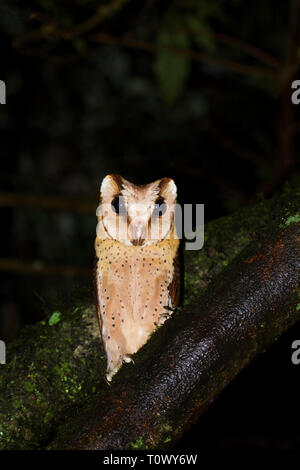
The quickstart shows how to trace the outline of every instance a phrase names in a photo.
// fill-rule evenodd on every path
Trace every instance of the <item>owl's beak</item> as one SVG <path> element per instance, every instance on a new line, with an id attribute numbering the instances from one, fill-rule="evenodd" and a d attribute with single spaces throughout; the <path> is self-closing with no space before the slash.
<path id="1" fill-rule="evenodd" d="M 145 238 L 145 228 L 143 223 L 136 223 L 131 226 L 131 243 L 135 246 L 139 245 L 143 245 Z"/>

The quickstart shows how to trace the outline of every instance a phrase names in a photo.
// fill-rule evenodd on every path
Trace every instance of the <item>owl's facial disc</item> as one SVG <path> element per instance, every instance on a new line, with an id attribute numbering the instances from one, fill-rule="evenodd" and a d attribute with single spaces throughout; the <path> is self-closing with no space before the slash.
<path id="1" fill-rule="evenodd" d="M 135 246 L 142 245 L 144 244 L 146 239 L 148 239 L 148 226 L 150 211 L 149 207 L 148 202 L 138 201 L 134 200 L 128 204 L 128 221 L 127 219 L 128 227 L 128 234 L 131 244 Z"/>
<path id="2" fill-rule="evenodd" d="M 119 195 L 117 195 L 112 199 L 111 204 L 112 208 L 115 213 L 121 215 L 126 215 L 126 207 L 125 202 L 123 197 Z"/>
<path id="3" fill-rule="evenodd" d="M 174 207 L 176 203 L 176 186 L 173 180 L 167 178 L 163 178 L 147 185 L 141 186 L 134 185 L 117 175 L 109 175 L 102 181 L 101 192 L 101 203 L 100 207 L 101 225 L 104 229 L 103 234 L 104 238 L 108 236 L 113 239 L 130 246 L 135 246 L 150 245 L 158 241 L 166 238 L 170 232 L 173 225 L 174 211 Z"/>
<path id="4" fill-rule="evenodd" d="M 156 199 L 152 215 L 153 218 L 157 218 L 161 217 L 165 214 L 167 209 L 167 205 L 163 197 L 160 196 Z"/>

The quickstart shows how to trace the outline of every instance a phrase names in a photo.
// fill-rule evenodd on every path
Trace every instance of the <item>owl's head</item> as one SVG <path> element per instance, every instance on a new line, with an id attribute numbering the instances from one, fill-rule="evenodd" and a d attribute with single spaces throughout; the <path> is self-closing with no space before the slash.
<path id="1" fill-rule="evenodd" d="M 174 214 L 176 201 L 177 191 L 176 185 L 172 179 L 166 177 L 149 184 L 143 185 L 136 185 L 129 182 L 119 175 L 112 174 L 106 176 L 102 182 L 100 192 L 100 203 L 97 213 L 99 222 L 97 230 L 98 237 L 113 239 L 130 246 L 133 245 L 150 245 L 158 241 L 168 238 L 174 229 Z"/>

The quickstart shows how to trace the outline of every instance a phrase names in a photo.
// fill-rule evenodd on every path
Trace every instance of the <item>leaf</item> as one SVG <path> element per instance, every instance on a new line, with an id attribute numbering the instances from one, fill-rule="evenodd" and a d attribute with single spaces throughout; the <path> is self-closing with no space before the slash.
<path id="1" fill-rule="evenodd" d="M 57 311 L 55 311 L 55 313 L 54 311 L 48 321 L 49 326 L 52 326 L 60 322 L 61 318 L 61 312 Z"/>
<path id="2" fill-rule="evenodd" d="M 197 44 L 206 49 L 214 52 L 216 46 L 215 39 L 212 28 L 207 24 L 203 22 L 201 18 L 200 19 L 196 16 L 189 15 L 184 19 L 188 28 Z"/>
<path id="3" fill-rule="evenodd" d="M 189 39 L 186 33 L 182 31 L 174 31 L 162 30 L 157 37 L 157 43 L 158 49 L 155 57 L 154 68 L 155 75 L 158 82 L 161 93 L 165 101 L 170 105 L 174 103 L 178 97 L 184 86 L 188 77 L 190 69 L 190 58 L 186 55 L 177 53 L 170 50 L 172 48 L 180 50 L 187 50 L 189 47 Z"/>

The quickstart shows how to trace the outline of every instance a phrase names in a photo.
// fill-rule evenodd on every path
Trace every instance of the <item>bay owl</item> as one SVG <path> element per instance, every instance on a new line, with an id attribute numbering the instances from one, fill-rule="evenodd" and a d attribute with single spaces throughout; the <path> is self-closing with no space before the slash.
<path id="1" fill-rule="evenodd" d="M 152 332 L 169 317 L 179 301 L 180 278 L 179 269 L 179 240 L 176 233 L 174 220 L 177 189 L 173 179 L 163 178 L 147 185 L 135 185 L 118 175 L 112 174 L 105 177 L 101 185 L 99 206 L 97 210 L 98 221 L 95 248 L 96 253 L 94 274 L 96 301 L 99 324 L 102 339 L 107 357 L 107 372 L 106 377 L 109 382 L 123 363 L 131 361 L 131 355 L 147 342 Z"/>

